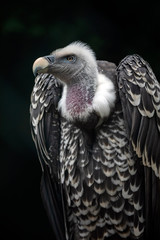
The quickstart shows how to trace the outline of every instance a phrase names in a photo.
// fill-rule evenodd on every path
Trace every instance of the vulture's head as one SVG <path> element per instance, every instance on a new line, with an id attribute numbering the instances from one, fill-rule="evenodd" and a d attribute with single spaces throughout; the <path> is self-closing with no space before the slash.
<path id="1" fill-rule="evenodd" d="M 97 65 L 95 56 L 93 51 L 86 45 L 80 42 L 75 42 L 63 48 L 53 51 L 50 56 L 41 57 L 36 60 L 33 65 L 33 71 L 34 75 L 41 72 L 46 73 L 50 73 L 52 74 L 66 84 L 69 84 L 77 80 L 78 77 L 85 74 L 88 76 L 89 75 L 93 78 L 97 78 Z"/>
<path id="2" fill-rule="evenodd" d="M 47 73 L 52 74 L 64 84 L 63 91 L 61 99 L 59 103 L 59 107 L 64 117 L 71 121 L 77 120 L 81 120 L 86 121 L 90 115 L 94 112 L 101 118 L 108 117 L 112 108 L 113 108 L 115 100 L 115 95 L 114 86 L 111 80 L 102 74 L 99 74 L 95 55 L 89 46 L 80 42 L 74 42 L 69 45 L 63 48 L 53 51 L 50 55 L 43 57 L 38 58 L 33 65 L 33 71 L 34 75 L 41 73 Z"/>

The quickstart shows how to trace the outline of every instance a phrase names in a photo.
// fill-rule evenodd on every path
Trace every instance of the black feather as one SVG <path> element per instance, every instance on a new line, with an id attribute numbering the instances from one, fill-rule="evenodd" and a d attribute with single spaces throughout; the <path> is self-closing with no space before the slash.
<path id="1" fill-rule="evenodd" d="M 159 231 L 158 223 L 160 222 L 160 197 L 158 194 L 157 189 L 159 189 L 160 181 L 160 171 L 159 173 L 160 165 L 160 134 L 158 126 L 159 126 L 159 116 L 157 111 L 157 107 L 159 104 L 160 88 L 155 76 L 152 71 L 148 63 L 143 60 L 142 58 L 137 55 L 133 55 L 125 58 L 120 64 L 118 68 L 118 78 L 120 93 L 124 115 L 128 131 L 133 148 L 139 157 L 142 157 L 144 166 L 144 170 L 145 182 L 141 181 L 144 187 L 145 196 L 141 196 L 135 195 L 135 202 L 141 201 L 142 205 L 145 197 L 145 217 L 146 221 L 145 234 L 145 240 L 160 236 Z M 132 102 L 128 97 L 131 91 L 134 97 L 135 92 L 136 93 L 140 94 L 140 101 L 138 105 L 134 105 L 134 98 Z M 137 224 L 138 220 L 135 215 L 135 224 Z M 126 100 L 130 104 L 123 105 Z M 156 222 L 154 215 L 158 216 Z M 126 81 L 129 86 L 126 89 Z M 144 179 L 140 177 L 138 181 L 141 179 Z M 140 89 L 137 91 L 137 87 Z M 132 81 L 129 79 L 132 78 Z M 127 115 L 130 114 L 130 117 Z"/>
<path id="2" fill-rule="evenodd" d="M 154 239 L 154 235 L 160 237 L 160 231 L 158 225 L 160 221 L 160 162 L 159 158 L 160 154 L 160 98 L 160 87 L 148 63 L 136 54 L 125 58 L 119 65 L 116 72 L 116 66 L 112 63 L 104 61 L 97 61 L 99 72 L 107 76 L 114 84 L 117 98 L 115 108 L 111 114 L 107 119 L 100 119 L 96 112 L 92 112 L 87 120 L 71 122 L 62 117 L 57 107 L 62 94 L 62 85 L 55 79 L 53 75 L 41 74 L 35 79 L 35 86 L 31 98 L 31 105 L 30 109 L 31 119 L 31 130 L 43 171 L 41 185 L 41 191 L 43 202 L 53 229 L 55 238 L 59 240 L 102 239 L 137 239 L 142 240 Z M 97 126 L 100 121 L 101 124 Z"/>

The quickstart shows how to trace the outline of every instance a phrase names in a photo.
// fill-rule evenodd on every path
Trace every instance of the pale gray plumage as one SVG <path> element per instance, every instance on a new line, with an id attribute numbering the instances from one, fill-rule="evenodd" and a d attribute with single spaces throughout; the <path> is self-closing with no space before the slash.
<path id="1" fill-rule="evenodd" d="M 149 65 L 138 55 L 129 56 L 122 60 L 118 68 L 112 63 L 104 61 L 96 61 L 95 54 L 88 46 L 80 42 L 75 42 L 64 48 L 56 50 L 50 55 L 36 60 L 33 66 L 34 74 L 38 73 L 32 95 L 30 108 L 32 133 L 43 169 L 42 193 L 44 201 L 55 235 L 56 239 L 83 240 L 96 239 L 102 240 L 112 237 L 116 239 L 126 238 L 147 239 L 152 232 L 157 234 L 158 230 L 156 222 L 151 230 L 151 222 L 155 214 L 160 221 L 160 215 L 159 210 L 160 206 L 158 189 L 160 189 L 160 135 L 159 131 L 160 119 L 160 87 Z"/>

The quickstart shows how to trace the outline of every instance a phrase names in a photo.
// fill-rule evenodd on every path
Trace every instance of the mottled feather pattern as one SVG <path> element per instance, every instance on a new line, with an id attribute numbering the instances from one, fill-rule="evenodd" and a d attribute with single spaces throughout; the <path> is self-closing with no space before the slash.
<path id="1" fill-rule="evenodd" d="M 30 113 L 32 117 L 32 125 L 34 128 L 35 135 L 37 132 L 37 127 L 39 122 L 42 118 L 45 110 L 47 110 L 51 104 L 55 104 L 57 107 L 57 104 L 60 98 L 60 92 L 55 91 L 55 87 L 58 88 L 59 86 L 59 84 L 53 75 L 45 74 L 39 74 L 35 79 L 35 84 L 32 92 L 31 99 Z"/>
<path id="2" fill-rule="evenodd" d="M 42 170 L 44 167 L 44 163 L 49 166 L 50 171 L 51 175 L 58 174 L 55 169 L 56 162 L 58 162 L 59 146 L 57 140 L 60 133 L 59 126 L 60 128 L 59 118 L 59 114 L 57 108 L 58 103 L 61 95 L 61 84 L 55 79 L 53 75 L 45 74 L 39 74 L 35 79 L 35 83 L 31 97 L 31 104 L 30 108 L 31 120 L 31 124 L 32 136 L 35 142 L 38 152 L 39 157 L 41 161 Z M 56 145 L 51 145 L 56 141 Z"/>
<path id="3" fill-rule="evenodd" d="M 134 157 L 129 150 L 128 138 L 126 137 L 123 116 L 121 110 L 117 110 L 108 121 L 104 122 L 102 126 L 96 129 L 95 138 L 92 148 L 87 148 L 85 140 L 86 136 L 81 130 L 64 119 L 61 124 L 62 133 L 61 138 L 61 149 L 60 153 L 61 169 L 61 181 L 64 186 L 68 207 L 68 212 L 73 214 L 69 215 L 70 223 L 70 232 L 74 232 L 73 239 L 81 239 L 85 240 L 92 239 L 102 239 L 116 234 L 123 238 L 134 236 L 138 237 L 144 232 L 143 199 L 142 183 L 139 176 L 143 173 L 139 165 L 139 174 L 137 171 L 137 164 Z"/>
<path id="4" fill-rule="evenodd" d="M 126 113 L 125 118 L 127 122 L 128 130 L 132 144 L 138 156 L 143 158 L 143 164 L 147 166 L 152 168 L 156 175 L 156 176 L 160 178 L 160 163 L 159 165 L 160 148 L 160 88 L 159 84 L 157 80 L 148 63 L 145 62 L 142 58 L 137 55 L 133 55 L 125 58 L 120 64 L 118 69 L 119 89 L 120 95 L 122 99 L 122 104 L 125 108 L 124 112 Z"/>
<path id="5" fill-rule="evenodd" d="M 44 179 L 43 185 L 45 202 L 48 206 L 47 211 L 52 224 L 53 230 L 58 240 L 69 240 L 140 239 L 151 239 L 152 233 L 157 231 L 155 221 L 160 218 L 159 213 L 160 185 L 159 181 L 160 175 L 160 166 L 159 162 L 160 150 L 160 86 L 148 63 L 137 55 L 131 55 L 122 60 L 117 69 L 115 64 L 104 61 L 97 61 L 99 73 L 103 74 L 113 82 L 116 94 L 115 108 L 110 112 L 110 116 L 102 119 L 93 111 L 88 118 L 75 121 L 62 114 L 61 108 L 57 108 L 62 95 L 62 86 L 58 80 L 51 74 L 40 74 L 36 77 L 31 99 L 31 105 L 30 109 L 31 119 L 31 131 L 42 167 Z M 83 44 L 74 43 L 70 45 L 67 51 L 74 46 L 74 49 L 82 47 L 83 49 Z M 62 52 L 60 48 L 57 55 Z M 86 54 L 89 54 L 88 49 Z"/>

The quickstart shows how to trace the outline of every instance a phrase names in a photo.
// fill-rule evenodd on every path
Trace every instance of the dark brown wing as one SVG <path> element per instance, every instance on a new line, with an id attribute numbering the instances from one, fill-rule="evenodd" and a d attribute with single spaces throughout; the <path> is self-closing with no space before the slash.
<path id="1" fill-rule="evenodd" d="M 41 163 L 42 169 L 41 191 L 42 199 L 50 221 L 55 235 L 55 239 L 60 240 L 65 239 L 64 221 L 63 202 L 63 198 L 61 190 L 61 186 L 59 180 L 59 159 L 60 137 L 60 118 L 59 114 L 57 110 L 57 105 L 61 95 L 61 87 L 53 76 L 48 74 L 39 74 L 35 80 L 35 85 L 31 97 L 30 115 L 31 121 L 31 130 L 33 139 L 35 143 L 39 159 Z"/>
<path id="2" fill-rule="evenodd" d="M 144 165 L 145 177 L 145 190 L 146 222 L 146 235 L 150 240 L 156 233 L 157 239 L 160 237 L 160 230 L 159 226 L 160 220 L 160 86 L 151 68 L 147 62 L 143 60 L 139 55 L 128 56 L 122 60 L 118 67 L 117 71 L 118 75 L 118 79 L 119 93 L 122 105 L 124 117 L 129 138 L 131 142 L 133 148 L 139 158 L 142 158 L 142 164 Z"/>

